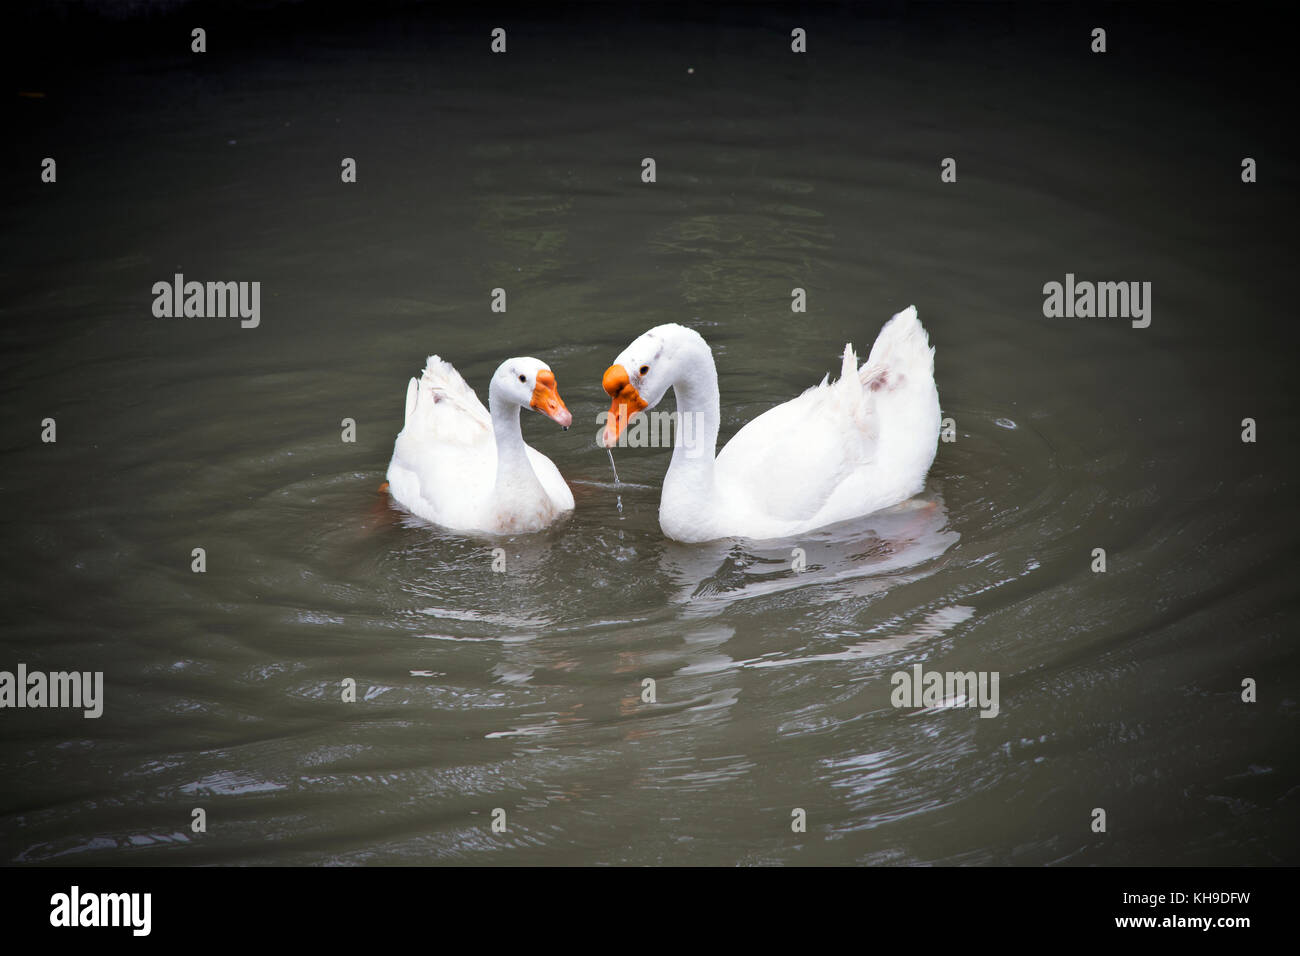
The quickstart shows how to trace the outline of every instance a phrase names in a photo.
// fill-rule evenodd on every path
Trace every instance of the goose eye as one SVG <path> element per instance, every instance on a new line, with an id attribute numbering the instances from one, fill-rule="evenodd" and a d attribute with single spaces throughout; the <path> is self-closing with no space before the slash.
<path id="1" fill-rule="evenodd" d="M 519 377 L 519 381 L 521 382 L 525 382 L 526 384 L 526 377 L 524 374 L 520 374 Z"/>
<path id="2" fill-rule="evenodd" d="M 649 365 L 644 365 L 639 369 L 639 374 L 643 376 L 647 374 L 649 370 Z"/>

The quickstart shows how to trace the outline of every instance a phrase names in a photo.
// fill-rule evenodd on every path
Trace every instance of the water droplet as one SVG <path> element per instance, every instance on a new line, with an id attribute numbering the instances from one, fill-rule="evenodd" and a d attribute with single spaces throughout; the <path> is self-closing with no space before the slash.
<path id="1" fill-rule="evenodd" d="M 614 478 L 614 482 L 616 490 L 620 483 L 612 454 L 612 449 L 606 448 L 608 453 Z M 616 494 L 616 506 L 619 513 L 621 514 L 623 510 L 621 498 L 621 494 Z"/>

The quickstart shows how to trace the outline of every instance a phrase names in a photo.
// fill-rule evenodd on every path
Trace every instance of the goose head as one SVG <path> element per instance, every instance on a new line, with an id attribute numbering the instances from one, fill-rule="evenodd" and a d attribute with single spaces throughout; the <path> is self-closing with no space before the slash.
<path id="1" fill-rule="evenodd" d="M 494 374 L 490 387 L 490 394 L 508 402 L 540 412 L 567 429 L 572 422 L 572 416 L 559 394 L 555 376 L 546 364 L 532 357 L 516 357 L 504 361 Z"/>
<path id="2" fill-rule="evenodd" d="M 712 360 L 708 345 L 698 333 L 681 325 L 670 323 L 650 329 L 631 343 L 606 370 L 601 384 L 612 401 L 601 440 L 604 447 L 614 447 L 631 417 L 640 412 L 655 407 L 684 374 L 690 374 L 692 367 L 702 355 L 711 366 Z"/>

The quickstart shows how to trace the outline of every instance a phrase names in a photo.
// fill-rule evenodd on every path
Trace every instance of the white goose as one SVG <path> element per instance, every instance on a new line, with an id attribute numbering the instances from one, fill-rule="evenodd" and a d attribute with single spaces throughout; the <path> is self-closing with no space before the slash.
<path id="1" fill-rule="evenodd" d="M 933 350 L 912 306 L 886 322 L 861 369 L 851 345 L 845 347 L 840 381 L 821 384 L 764 413 L 742 427 L 715 458 L 720 419 L 718 380 L 711 350 L 699 333 L 677 324 L 662 325 L 645 332 L 623 351 L 603 375 L 603 387 L 613 400 L 601 443 L 613 448 L 633 414 L 657 406 L 671 386 L 675 392 L 678 415 L 672 460 L 663 484 L 659 515 L 663 533 L 679 541 L 696 542 L 734 536 L 759 539 L 789 536 L 896 505 L 919 492 L 936 453 L 941 413 L 933 373 Z"/>
<path id="2" fill-rule="evenodd" d="M 450 363 L 431 355 L 420 379 L 411 378 L 407 391 L 404 428 L 398 434 L 386 478 L 388 492 L 401 506 L 420 517 L 453 530 L 510 533 L 540 531 L 574 506 L 574 497 L 552 460 L 524 443 L 520 428 L 520 408 L 526 406 L 545 414 L 567 429 L 573 419 L 558 393 L 554 375 L 545 364 L 530 356 L 508 359 L 495 371 L 489 387 L 489 412 Z"/>

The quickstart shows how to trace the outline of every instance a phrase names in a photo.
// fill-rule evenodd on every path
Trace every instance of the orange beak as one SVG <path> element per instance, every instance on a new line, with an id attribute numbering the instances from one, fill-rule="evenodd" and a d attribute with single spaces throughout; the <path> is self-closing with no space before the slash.
<path id="1" fill-rule="evenodd" d="M 566 429 L 572 424 L 572 416 L 558 393 L 556 379 L 550 370 L 540 370 L 536 376 L 536 383 L 530 404 L 531 408 L 545 414 Z"/>
<path id="2" fill-rule="evenodd" d="M 602 437 L 602 443 L 609 449 L 616 444 L 630 417 L 648 407 L 637 390 L 630 382 L 626 369 L 621 364 L 613 364 L 605 371 L 602 383 L 604 389 L 613 399 Z"/>

